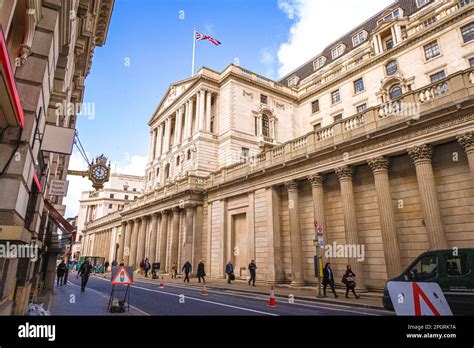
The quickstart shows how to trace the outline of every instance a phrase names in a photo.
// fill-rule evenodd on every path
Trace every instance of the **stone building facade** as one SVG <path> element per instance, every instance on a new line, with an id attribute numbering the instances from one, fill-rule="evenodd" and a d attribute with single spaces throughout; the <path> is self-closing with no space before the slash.
<path id="1" fill-rule="evenodd" d="M 277 82 L 231 64 L 221 74 L 203 67 L 191 78 L 172 84 L 149 121 L 151 141 L 144 196 L 125 206 L 123 211 L 92 222 L 86 230 L 92 234 L 113 228 L 121 228 L 119 255 L 128 264 L 136 267 L 143 256 L 160 263 L 162 271 L 167 272 L 173 263 L 204 260 L 210 277 L 224 277 L 225 264 L 230 260 L 235 264 L 237 278 L 246 278 L 248 261 L 256 259 L 259 280 L 273 283 L 314 284 L 315 220 L 323 226 L 325 244 L 364 246 L 363 260 L 345 257 L 329 257 L 336 275 L 341 275 L 349 263 L 358 277 L 359 288 L 381 290 L 388 278 L 397 275 L 421 252 L 431 249 L 474 246 L 474 121 L 472 95 L 474 91 L 474 7 L 470 1 L 437 1 L 399 0 L 333 43 L 311 60 Z"/>
<path id="2" fill-rule="evenodd" d="M 63 197 L 50 195 L 49 186 L 53 179 L 66 180 L 71 149 L 61 148 L 54 152 L 52 147 L 45 147 L 46 143 L 57 146 L 58 134 L 69 136 L 71 147 L 79 110 L 77 106 L 82 105 L 84 94 L 84 82 L 91 69 L 92 58 L 95 47 L 104 45 L 115 0 L 1 0 L 0 5 L 1 72 L 0 77 L 0 210 L 0 246 L 3 252 L 13 246 L 29 246 L 34 253 L 34 257 L 22 257 L 12 254 L 0 255 L 0 315 L 23 315 L 30 302 L 43 302 L 48 309 L 54 284 L 57 255 L 63 252 L 57 233 L 56 222 L 51 216 L 53 209 L 56 214 L 64 214 Z M 47 127 L 56 130 L 54 134 L 45 131 Z M 74 106 L 61 109 L 63 105 Z"/>

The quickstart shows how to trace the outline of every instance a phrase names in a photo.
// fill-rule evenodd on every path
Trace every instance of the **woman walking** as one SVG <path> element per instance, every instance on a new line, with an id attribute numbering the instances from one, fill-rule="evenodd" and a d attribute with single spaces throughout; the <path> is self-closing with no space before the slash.
<path id="1" fill-rule="evenodd" d="M 352 292 L 357 300 L 361 297 L 360 296 L 356 294 L 355 290 L 356 284 L 355 279 L 356 275 L 355 274 L 351 269 L 350 265 L 347 265 L 346 273 L 344 275 L 342 281 L 346 286 L 346 293 L 345 297 L 348 298 L 349 291 L 353 291 Z"/>

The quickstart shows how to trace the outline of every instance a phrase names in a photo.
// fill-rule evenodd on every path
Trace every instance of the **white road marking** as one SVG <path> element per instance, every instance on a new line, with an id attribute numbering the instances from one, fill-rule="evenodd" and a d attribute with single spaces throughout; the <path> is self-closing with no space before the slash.
<path id="1" fill-rule="evenodd" d="M 272 316 L 279 316 L 278 314 L 260 311 L 242 307 L 230 305 L 222 303 L 206 300 L 192 297 L 188 296 L 185 295 L 185 299 L 197 301 L 225 307 L 256 313 Z M 182 295 L 180 294 L 171 293 L 159 290 L 151 289 L 134 285 L 130 287 L 152 292 L 153 292 L 170 295 L 171 296 L 179 297 Z M 107 281 L 109 281 L 107 279 L 95 278 Z"/>

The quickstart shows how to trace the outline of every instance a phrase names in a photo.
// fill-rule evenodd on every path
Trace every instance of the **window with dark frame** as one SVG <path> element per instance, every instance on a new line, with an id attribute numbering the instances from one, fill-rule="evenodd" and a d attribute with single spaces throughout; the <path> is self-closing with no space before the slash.
<path id="1" fill-rule="evenodd" d="M 113 204 L 109 204 L 108 208 L 111 209 L 113 208 Z"/>
<path id="2" fill-rule="evenodd" d="M 124 198 L 126 200 L 130 199 L 129 198 L 129 195 L 125 195 Z"/>
<path id="3" fill-rule="evenodd" d="M 439 56 L 440 54 L 439 46 L 437 42 L 435 41 L 432 42 L 424 46 L 425 57 L 427 59 L 425 60 L 429 60 Z"/>
<path id="4" fill-rule="evenodd" d="M 114 198 L 114 194 L 110 194 L 109 196 L 112 200 Z"/>
<path id="5" fill-rule="evenodd" d="M 472 58 L 470 58 L 469 61 L 469 65 L 471 68 L 474 67 L 474 57 Z"/>
<path id="6" fill-rule="evenodd" d="M 191 160 L 191 151 L 192 150 L 188 149 L 187 154 L 187 160 Z"/>
<path id="7" fill-rule="evenodd" d="M 359 105 L 356 107 L 357 113 L 362 113 L 367 109 L 367 105 L 368 104 L 364 103 L 360 105 Z"/>
<path id="8" fill-rule="evenodd" d="M 317 123 L 313 125 L 313 131 L 317 131 L 317 130 L 321 129 L 321 123 Z"/>
<path id="9" fill-rule="evenodd" d="M 268 104 L 268 96 L 263 94 L 260 94 L 260 102 L 263 104 Z"/>
<path id="10" fill-rule="evenodd" d="M 269 120 L 268 116 L 264 114 L 263 116 L 262 114 L 262 135 L 268 137 L 270 136 L 270 133 Z"/>
<path id="11" fill-rule="evenodd" d="M 313 114 L 318 112 L 320 111 L 319 100 L 316 100 L 311 103 L 312 111 Z"/>
<path id="12" fill-rule="evenodd" d="M 331 98 L 332 102 L 333 105 L 339 103 L 341 100 L 340 96 L 340 92 L 339 89 L 335 91 L 334 90 L 331 94 Z"/>
<path id="13" fill-rule="evenodd" d="M 394 60 L 390 60 L 386 65 L 386 72 L 388 76 L 391 76 L 395 74 L 398 70 L 398 66 L 396 61 Z"/>
<path id="14" fill-rule="evenodd" d="M 363 80 L 364 79 L 360 78 L 353 82 L 354 86 L 354 93 L 356 94 L 364 91 L 364 85 Z"/>
<path id="15" fill-rule="evenodd" d="M 241 150 L 241 159 L 247 160 L 249 157 L 249 152 L 250 154 L 249 148 L 242 147 Z"/>
<path id="16" fill-rule="evenodd" d="M 342 114 L 337 114 L 339 115 L 335 115 L 333 118 L 334 122 L 338 122 L 342 120 Z"/>
<path id="17" fill-rule="evenodd" d="M 446 76 L 444 70 L 443 70 L 441 71 L 440 71 L 431 75 L 430 76 L 431 83 L 435 83 L 445 78 Z"/>
<path id="18" fill-rule="evenodd" d="M 394 42 L 393 44 L 393 39 L 391 38 L 387 39 L 385 42 L 386 50 L 391 50 L 393 48 Z"/>
<path id="19" fill-rule="evenodd" d="M 397 98 L 401 96 L 402 94 L 402 90 L 400 85 L 398 84 L 396 84 L 392 86 L 389 91 L 389 96 L 392 100 Z"/>
<path id="20" fill-rule="evenodd" d="M 461 31 L 463 38 L 464 43 L 467 43 L 473 40 L 474 40 L 474 22 L 471 23 L 465 26 L 461 27 Z"/>

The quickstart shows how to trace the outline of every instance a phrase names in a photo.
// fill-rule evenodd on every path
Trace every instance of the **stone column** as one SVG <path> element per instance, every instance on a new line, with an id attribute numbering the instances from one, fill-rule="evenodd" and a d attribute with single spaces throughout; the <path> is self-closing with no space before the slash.
<path id="1" fill-rule="evenodd" d="M 324 179 L 322 175 L 318 174 L 315 174 L 308 177 L 309 182 L 310 181 L 312 189 L 313 207 L 314 220 L 318 222 L 322 226 L 323 230 L 324 238 L 327 242 L 326 227 L 325 215 L 324 202 L 324 198 L 323 183 Z"/>
<path id="2" fill-rule="evenodd" d="M 199 124 L 198 131 L 200 131 L 204 130 L 205 124 L 205 96 L 206 92 L 205 90 L 201 90 L 199 94 L 200 98 L 199 109 Z"/>
<path id="3" fill-rule="evenodd" d="M 180 208 L 176 207 L 172 209 L 173 215 L 173 224 L 171 246 L 171 254 L 170 263 L 172 266 L 175 262 L 179 267 L 178 257 L 179 243 L 179 230 Z"/>
<path id="4" fill-rule="evenodd" d="M 201 105 L 201 91 L 198 91 L 196 95 L 196 101 L 195 120 L 195 126 L 193 130 L 193 131 L 198 132 L 200 129 L 200 123 L 201 115 L 200 117 Z"/>
<path id="5" fill-rule="evenodd" d="M 200 259 L 202 259 L 202 236 L 203 214 L 203 205 L 197 205 L 195 209 L 195 213 L 193 231 L 193 242 L 192 240 L 193 249 L 192 256 L 193 274 L 195 274 L 197 269 L 197 265 Z"/>
<path id="6" fill-rule="evenodd" d="M 343 207 L 344 223 L 346 235 L 346 243 L 353 246 L 357 246 L 360 245 L 358 227 L 355 209 L 355 203 L 353 190 L 352 175 L 353 175 L 352 168 L 347 166 L 344 166 L 336 169 L 336 174 L 340 182 L 341 192 Z M 362 291 L 366 290 L 364 278 L 364 273 L 363 264 L 354 257 L 351 261 L 349 258 L 349 263 L 353 271 L 356 275 L 357 288 Z"/>
<path id="7" fill-rule="evenodd" d="M 190 122 L 190 120 L 189 105 L 190 101 L 188 101 L 183 105 L 185 106 L 184 113 L 184 126 L 183 137 L 183 141 L 187 139 L 188 137 L 188 130 Z"/>
<path id="8" fill-rule="evenodd" d="M 130 253 L 129 266 L 136 268 L 137 254 L 137 250 L 139 233 L 139 229 L 140 219 L 138 218 L 134 220 L 133 228 L 131 240 Z"/>
<path id="9" fill-rule="evenodd" d="M 153 128 L 150 133 L 151 137 L 150 152 L 150 161 L 153 161 L 155 158 L 156 140 L 156 134 L 157 136 L 156 128 Z"/>
<path id="10" fill-rule="evenodd" d="M 425 226 L 427 230 L 430 249 L 446 249 L 448 245 L 440 210 L 437 194 L 437 189 L 431 162 L 432 156 L 432 149 L 430 145 L 422 145 L 408 149 L 408 153 L 415 165 L 417 178 L 424 215 Z"/>
<path id="11" fill-rule="evenodd" d="M 151 226 L 150 247 L 150 253 L 149 257 L 150 259 L 150 263 L 154 263 L 158 261 L 157 253 L 156 248 L 157 250 L 158 219 L 158 215 L 157 213 L 153 213 L 151 217 Z"/>
<path id="12" fill-rule="evenodd" d="M 205 122 L 206 122 L 205 130 L 210 132 L 211 111 L 211 105 L 212 95 L 211 91 L 207 91 L 206 98 L 206 118 Z"/>
<path id="13" fill-rule="evenodd" d="M 467 133 L 465 134 L 456 138 L 459 143 L 463 148 L 467 156 L 470 169 L 472 175 L 474 180 L 474 137 L 471 133 Z"/>
<path id="14" fill-rule="evenodd" d="M 291 285 L 296 286 L 300 286 L 304 285 L 303 267 L 302 258 L 302 250 L 299 221 L 299 211 L 298 184 L 296 181 L 293 180 L 285 183 L 285 186 L 288 191 L 288 202 L 290 225 L 291 260 L 292 280 Z"/>
<path id="15" fill-rule="evenodd" d="M 168 152 L 170 148 L 171 127 L 171 119 L 169 116 L 166 120 L 165 127 L 165 136 L 164 141 L 163 152 L 164 154 Z"/>
<path id="16" fill-rule="evenodd" d="M 133 224 L 133 220 L 128 220 L 127 223 L 125 233 L 125 241 L 122 259 L 118 261 L 123 261 L 126 266 L 130 265 L 129 264 L 131 251 L 131 241 Z"/>
<path id="17" fill-rule="evenodd" d="M 155 154 L 155 158 L 159 158 L 160 157 L 162 152 L 163 134 L 163 124 L 160 124 L 158 127 L 157 144 L 155 148 L 156 149 Z"/>
<path id="18" fill-rule="evenodd" d="M 272 186 L 266 189 L 267 219 L 268 243 L 268 280 L 274 282 L 280 282 L 283 278 L 282 255 L 280 223 L 279 219 L 280 213 L 280 205 L 279 188 L 278 188 Z"/>
<path id="19" fill-rule="evenodd" d="M 162 213 L 161 224 L 160 245 L 160 253 L 159 257 L 160 263 L 160 271 L 164 273 L 166 272 L 165 268 L 166 264 L 167 239 L 168 229 L 168 219 L 169 211 L 165 209 Z"/>
<path id="20" fill-rule="evenodd" d="M 188 103 L 189 103 L 189 114 L 188 121 L 187 138 L 190 138 L 193 134 L 193 127 L 194 109 L 194 103 L 193 99 L 190 99 Z"/>
<path id="21" fill-rule="evenodd" d="M 398 240 L 394 211 L 393 210 L 388 170 L 389 166 L 389 162 L 386 158 L 381 156 L 368 161 L 368 163 L 373 172 L 378 206 L 381 225 L 382 238 L 387 274 L 388 279 L 401 275 L 402 269 L 400 247 Z"/>
<path id="22" fill-rule="evenodd" d="M 182 125 L 183 111 L 184 113 L 183 107 L 179 107 L 176 119 L 176 124 L 175 135 L 176 133 L 175 145 L 178 146 L 181 144 L 182 130 Z"/>
<path id="23" fill-rule="evenodd" d="M 185 238 L 183 246 L 183 262 L 187 261 L 192 262 L 193 230 L 193 225 L 195 205 L 190 204 L 185 207 L 186 212 L 185 225 Z"/>
<path id="24" fill-rule="evenodd" d="M 139 235 L 137 247 L 137 257 L 136 262 L 139 266 L 139 264 L 146 256 L 145 254 L 146 240 L 147 220 L 147 216 L 142 216 L 141 219 Z"/>

